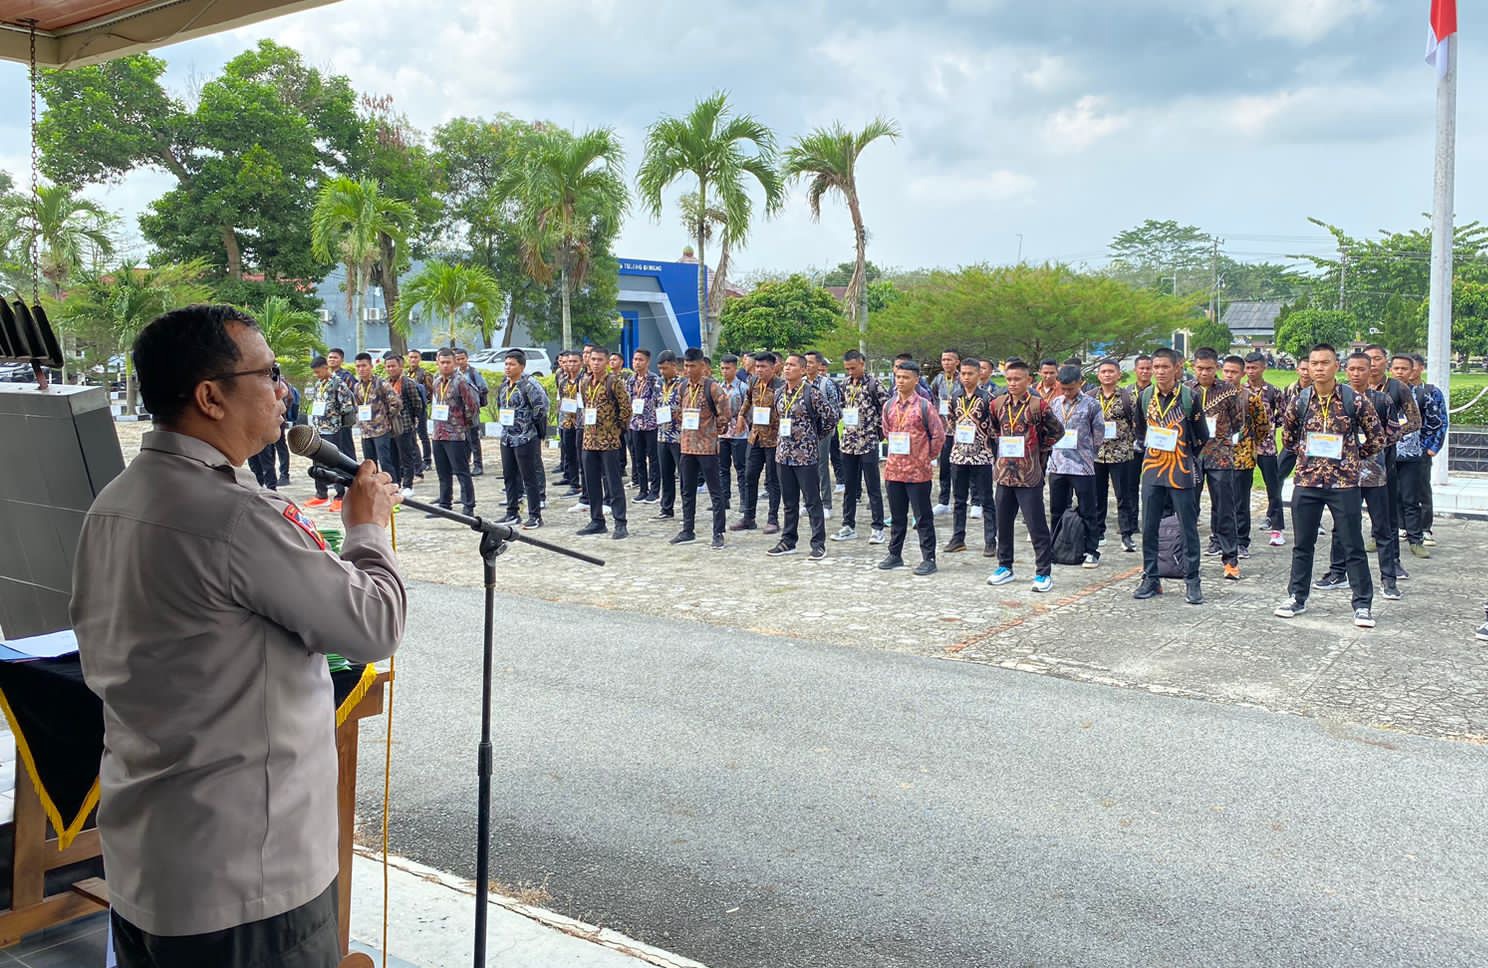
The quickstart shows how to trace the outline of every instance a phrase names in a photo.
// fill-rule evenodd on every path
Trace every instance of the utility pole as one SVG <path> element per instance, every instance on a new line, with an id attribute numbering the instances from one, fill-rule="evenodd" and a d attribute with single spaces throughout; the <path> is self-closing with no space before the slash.
<path id="1" fill-rule="evenodd" d="M 1340 245 L 1340 281 L 1338 307 L 1339 311 L 1343 311 L 1345 307 L 1347 256 L 1347 251 Z"/>
<path id="2" fill-rule="evenodd" d="M 1023 233 L 1017 233 L 1018 243 L 1018 251 L 1017 264 L 1021 265 L 1023 261 L 1022 250 L 1023 252 L 1023 243 L 1024 237 Z"/>
<path id="3" fill-rule="evenodd" d="M 1218 259 L 1219 245 L 1221 241 L 1218 237 L 1212 238 L 1211 266 L 1214 283 L 1213 290 L 1213 297 L 1211 301 L 1211 312 L 1213 322 L 1218 323 L 1219 319 L 1219 266 Z"/>

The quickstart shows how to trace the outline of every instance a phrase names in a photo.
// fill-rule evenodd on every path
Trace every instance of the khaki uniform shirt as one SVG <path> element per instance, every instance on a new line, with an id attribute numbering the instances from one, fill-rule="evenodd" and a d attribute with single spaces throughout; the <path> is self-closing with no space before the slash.
<path id="1" fill-rule="evenodd" d="M 146 933 L 170 936 L 218 931 L 285 913 L 319 896 L 337 875 L 337 765 L 332 684 L 323 652 L 333 651 L 359 662 L 385 658 L 395 650 L 405 627 L 406 597 L 386 531 L 371 524 L 350 528 L 337 558 L 289 500 L 257 486 L 252 475 L 197 438 L 158 430 L 145 435 L 140 456 L 99 494 L 84 521 L 76 559 L 71 610 L 87 686 L 102 699 L 105 731 L 98 820 L 113 909 Z"/>

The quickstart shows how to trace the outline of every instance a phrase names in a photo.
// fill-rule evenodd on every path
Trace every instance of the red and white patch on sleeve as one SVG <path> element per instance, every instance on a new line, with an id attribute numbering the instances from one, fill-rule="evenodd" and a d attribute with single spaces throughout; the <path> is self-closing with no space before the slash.
<path id="1" fill-rule="evenodd" d="M 312 519 L 291 501 L 284 506 L 283 515 L 288 521 L 308 534 L 321 550 L 326 550 L 327 546 L 326 542 L 316 527 Z"/>

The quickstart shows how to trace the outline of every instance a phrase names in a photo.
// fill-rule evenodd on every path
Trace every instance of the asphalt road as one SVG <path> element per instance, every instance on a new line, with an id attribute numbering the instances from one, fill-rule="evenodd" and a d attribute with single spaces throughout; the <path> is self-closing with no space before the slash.
<path id="1" fill-rule="evenodd" d="M 505 884 L 546 884 L 552 908 L 721 968 L 911 966 L 1286 966 L 1478 968 L 1488 962 L 1488 749 L 949 661 L 729 632 L 705 624 L 499 597 L 494 873 Z M 482 594 L 477 590 L 422 584 L 412 587 L 410 631 L 400 652 L 394 714 L 393 850 L 420 861 L 472 877 Z M 360 813 L 375 822 L 381 809 L 380 719 L 365 729 Z"/>

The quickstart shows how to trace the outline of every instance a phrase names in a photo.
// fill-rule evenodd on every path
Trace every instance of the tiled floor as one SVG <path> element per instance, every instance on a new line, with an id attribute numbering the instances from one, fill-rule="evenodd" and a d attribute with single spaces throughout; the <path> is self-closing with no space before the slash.
<path id="1" fill-rule="evenodd" d="M 107 913 L 100 913 L 31 935 L 15 946 L 0 950 L 0 968 L 103 968 L 105 961 Z"/>

